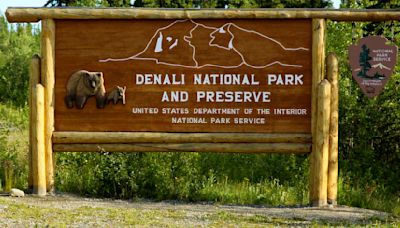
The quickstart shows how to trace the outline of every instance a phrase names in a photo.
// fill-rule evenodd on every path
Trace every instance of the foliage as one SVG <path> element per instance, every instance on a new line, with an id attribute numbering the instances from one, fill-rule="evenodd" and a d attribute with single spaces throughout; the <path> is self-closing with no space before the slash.
<path id="1" fill-rule="evenodd" d="M 365 208 L 378 210 L 391 212 L 399 217 L 400 213 L 400 196 L 398 195 L 388 194 L 388 190 L 386 189 L 384 185 L 380 185 L 376 183 L 373 185 L 364 186 L 354 185 L 354 179 L 349 177 L 339 178 L 338 204 L 343 205 L 351 205 L 355 207 Z"/>
<path id="2" fill-rule="evenodd" d="M 78 6 L 83 7 L 81 6 L 92 7 L 98 6 L 109 7 L 127 7 L 131 6 L 130 0 L 48 0 L 45 5 L 46 6 L 57 7 L 74 6 Z"/>
<path id="3" fill-rule="evenodd" d="M 97 6 L 110 7 L 128 7 L 132 6 L 137 7 L 146 7 L 169 8 L 195 8 L 199 7 L 204 8 L 227 8 L 225 7 L 234 8 L 324 8 L 333 6 L 331 0 L 314 0 L 310 1 L 298 0 L 276 0 L 272 1 L 262 0 L 206 0 L 208 1 L 199 0 L 135 0 L 133 6 L 129 0 L 48 0 L 45 6 L 85 6 L 93 7 Z"/>
<path id="4" fill-rule="evenodd" d="M 5 185 L 5 179 L 6 169 L 13 173 L 11 180 L 15 187 L 22 188 L 26 188 L 27 168 L 27 129 L 28 111 L 27 107 L 13 107 L 10 105 L 4 105 L 0 103 L 0 175 L 0 192 Z"/>
<path id="5" fill-rule="evenodd" d="M 6 169 L 13 174 L 14 178 L 11 178 L 15 186 L 22 188 L 26 186 L 27 166 L 27 119 L 28 75 L 28 71 L 30 60 L 34 53 L 38 53 L 39 47 L 39 31 L 30 24 L 19 24 L 16 26 L 11 26 L 6 22 L 4 17 L 0 16 L 0 113 L 0 191 L 4 185 Z"/>
<path id="6" fill-rule="evenodd" d="M 28 71 L 30 60 L 34 53 L 38 53 L 39 47 L 39 31 L 28 24 L 19 24 L 15 26 L 12 26 L 6 23 L 5 18 L 1 16 L 0 19 L 0 102 L 10 102 L 16 105 L 22 106 L 26 105 L 28 93 Z"/>
<path id="7" fill-rule="evenodd" d="M 307 172 L 308 160 L 304 157 L 288 156 L 250 155 L 213 154 L 183 153 L 159 153 L 151 154 L 133 153 L 125 154 L 121 153 L 113 154 L 86 154 L 64 153 L 57 155 L 57 185 L 63 191 L 100 196 L 108 196 L 124 198 L 138 197 L 149 197 L 159 199 L 178 199 L 187 200 L 204 199 L 204 191 L 212 191 L 211 188 L 225 182 L 222 186 L 228 186 L 227 180 L 237 183 L 247 180 L 248 184 L 262 182 L 269 184 L 270 179 L 274 183 L 281 183 L 288 185 L 302 186 L 300 191 L 307 191 Z M 303 192 L 296 199 L 303 201 Z M 281 166 L 270 168 L 273 164 L 281 164 Z M 283 187 L 277 184 L 278 187 Z"/>
<path id="8" fill-rule="evenodd" d="M 349 176 L 353 181 L 353 186 L 363 188 L 370 188 L 375 189 L 379 187 L 385 188 L 389 192 L 399 194 L 400 184 L 397 177 L 400 170 L 399 164 L 400 160 L 400 150 L 398 138 L 400 138 L 400 93 L 399 88 L 400 82 L 399 65 L 395 68 L 394 73 L 386 85 L 384 90 L 378 97 L 371 99 L 364 96 L 353 79 L 352 75 L 348 62 L 347 48 L 353 41 L 352 33 L 357 34 L 356 39 L 361 37 L 365 32 L 368 27 L 368 23 L 356 23 L 354 28 L 348 23 L 329 22 L 328 27 L 328 52 L 335 52 L 339 58 L 340 74 L 339 133 L 339 145 L 340 167 L 341 173 Z M 391 24 L 387 24 L 383 23 L 385 28 L 383 35 L 390 38 L 391 28 Z M 399 34 L 395 34 L 396 45 L 399 45 Z M 379 34 L 377 30 L 370 34 Z M 398 22 L 394 22 L 394 26 L 398 26 Z"/>

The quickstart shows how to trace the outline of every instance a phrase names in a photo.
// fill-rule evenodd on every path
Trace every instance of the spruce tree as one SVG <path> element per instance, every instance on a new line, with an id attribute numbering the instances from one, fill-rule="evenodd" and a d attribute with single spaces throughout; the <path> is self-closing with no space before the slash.
<path id="1" fill-rule="evenodd" d="M 358 76 L 363 77 L 368 77 L 367 74 L 367 73 L 371 67 L 371 65 L 368 61 L 372 59 L 369 54 L 370 53 L 370 49 L 364 44 L 365 45 L 362 45 L 360 54 L 359 58 L 359 62 L 361 69 L 359 73 L 358 72 Z"/>

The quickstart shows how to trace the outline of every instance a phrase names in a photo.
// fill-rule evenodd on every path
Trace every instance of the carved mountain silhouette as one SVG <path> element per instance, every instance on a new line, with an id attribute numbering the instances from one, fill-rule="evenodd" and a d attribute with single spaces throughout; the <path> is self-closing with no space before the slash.
<path id="1" fill-rule="evenodd" d="M 276 65 L 287 67 L 302 67 L 301 62 L 302 56 L 308 54 L 309 49 L 302 47 L 286 47 L 277 40 L 256 31 L 243 28 L 233 23 L 227 23 L 219 27 L 214 27 L 188 20 L 178 20 L 168 25 L 157 30 L 154 35 L 150 38 L 144 50 L 130 57 L 118 59 L 112 58 L 100 60 L 100 62 L 125 61 L 134 60 L 153 61 L 158 64 L 181 67 L 192 68 L 200 68 L 210 66 L 224 68 L 236 68 L 242 66 L 246 66 L 254 68 L 264 68 Z M 288 62 L 287 56 L 294 54 L 298 56 L 294 62 Z"/>

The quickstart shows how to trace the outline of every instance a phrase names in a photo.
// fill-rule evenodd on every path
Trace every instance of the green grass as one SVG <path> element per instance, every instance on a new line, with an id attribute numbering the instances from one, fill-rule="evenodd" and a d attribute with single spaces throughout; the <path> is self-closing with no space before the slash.
<path id="1" fill-rule="evenodd" d="M 12 170 L 14 178 L 11 179 L 12 183 L 12 186 L 20 188 L 26 188 L 27 184 L 26 182 L 27 178 L 28 134 L 28 107 L 17 107 L 7 104 L 0 104 L 0 166 L 4 168 L 0 168 L 0 192 L 5 185 L 4 169 L 6 162 Z"/>
<path id="2" fill-rule="evenodd" d="M 384 189 L 384 186 L 377 185 L 372 187 L 367 185 L 357 187 L 352 185 L 349 180 L 345 181 L 341 178 L 339 180 L 338 199 L 338 203 L 342 205 L 346 205 L 363 208 L 378 210 L 388 212 L 393 214 L 396 216 L 400 216 L 400 195 L 386 192 L 388 191 Z"/>
<path id="3" fill-rule="evenodd" d="M 295 205 L 299 204 L 306 205 L 308 200 L 308 189 L 304 188 L 303 184 L 300 180 L 296 186 L 283 185 L 278 182 L 280 181 L 276 179 L 269 181 L 262 181 L 259 183 L 251 183 L 247 178 L 240 182 L 229 181 L 227 177 L 223 180 L 213 182 L 212 179 L 206 182 L 200 190 L 195 198 L 202 201 L 209 201 L 233 204 L 261 204 L 270 206 L 291 205 Z"/>
<path id="4" fill-rule="evenodd" d="M 270 216 L 260 213 L 252 213 L 250 209 L 248 213 L 228 211 L 222 208 L 215 207 L 202 211 L 200 207 L 193 210 L 185 208 L 175 207 L 172 205 L 159 208 L 155 207 L 147 207 L 139 202 L 119 204 L 101 204 L 94 202 L 60 200 L 59 202 L 52 199 L 48 201 L 45 199 L 22 199 L 0 198 L 0 205 L 8 207 L 0 213 L 0 226 L 13 226 L 17 224 L 20 226 L 36 226 L 65 227 L 69 226 L 114 227 L 134 226 L 145 227 L 192 227 L 196 226 L 219 227 L 265 227 L 288 226 L 301 226 L 322 227 L 341 226 L 362 227 L 366 226 L 395 227 L 399 225 L 399 219 L 389 218 L 385 221 L 379 220 L 379 218 L 372 218 L 367 221 L 359 221 L 355 224 L 337 221 L 323 221 L 315 220 L 311 221 L 301 218 L 285 218 L 277 216 Z"/>
<path id="5" fill-rule="evenodd" d="M 0 204 L 8 206 L 6 213 L 0 213 L 0 222 L 2 219 L 9 219 L 22 222 L 24 224 L 28 223 L 43 226 L 54 226 L 59 227 L 79 225 L 89 225 L 94 226 L 99 225 L 104 226 L 151 226 L 174 227 L 184 227 L 186 219 L 194 220 L 205 221 L 212 227 L 225 226 L 232 226 L 236 224 L 240 224 L 246 226 L 267 223 L 271 223 L 273 219 L 261 219 L 256 216 L 247 217 L 235 215 L 227 212 L 205 213 L 200 217 L 193 219 L 189 213 L 183 210 L 144 209 L 136 208 L 117 208 L 95 207 L 84 206 L 71 209 L 63 209 L 51 207 L 46 208 L 18 203 L 11 203 L 8 201 L 0 200 Z"/>
<path id="6" fill-rule="evenodd" d="M 4 129 L 4 127 L 10 128 L 14 130 L 19 129 L 27 129 L 28 127 L 28 114 L 29 110 L 27 106 L 21 107 L 17 107 L 10 104 L 8 104 L 0 103 L 0 121 L 1 125 Z"/>
<path id="7" fill-rule="evenodd" d="M 164 226 L 176 219 L 182 219 L 184 215 L 184 211 L 152 210 L 144 210 L 133 208 L 114 208 L 98 207 L 82 206 L 77 208 L 63 209 L 52 207 L 44 207 L 22 204 L 24 203 L 13 203 L 0 201 L 2 204 L 7 206 L 6 213 L 0 213 L 0 222 L 2 219 L 8 219 L 21 222 L 24 224 L 34 224 L 42 226 L 61 227 L 78 225 L 79 226 L 88 226 L 105 225 L 109 227 L 112 226 L 132 226 L 130 225 Z M 162 221 L 156 219 L 162 217 Z"/>
<path id="8" fill-rule="evenodd" d="M 304 205 L 308 205 L 308 190 L 305 186 L 306 183 L 298 182 L 293 186 L 286 184 L 280 184 L 278 180 L 266 181 L 259 183 L 250 183 L 247 179 L 240 182 L 234 182 L 226 180 L 213 182 L 211 181 L 207 182 L 199 192 L 196 199 L 204 201 L 211 201 L 226 204 L 258 204 L 272 206 L 283 206 Z M 357 188 L 343 182 L 342 178 L 339 179 L 338 201 L 339 205 L 345 205 L 355 207 L 371 209 L 388 212 L 396 216 L 400 217 L 400 196 L 394 194 L 388 193 L 379 186 L 373 192 L 369 192 L 370 187 Z"/>
<path id="9" fill-rule="evenodd" d="M 306 205 L 308 201 L 308 187 L 307 174 L 298 174 L 298 180 L 291 183 L 286 182 L 282 183 L 276 179 L 268 179 L 255 183 L 246 178 L 240 181 L 230 179 L 212 172 L 205 177 L 196 172 L 187 176 L 196 178 L 190 179 L 171 177 L 170 170 L 164 170 L 160 161 L 153 158 L 144 161 L 142 169 L 127 171 L 116 166 L 122 165 L 110 159 L 101 158 L 102 165 L 88 155 L 77 154 L 75 160 L 76 164 L 68 163 L 56 170 L 58 189 L 74 189 L 75 193 L 93 194 L 98 191 L 100 187 L 110 183 L 99 180 L 97 175 L 107 175 L 114 172 L 113 176 L 108 176 L 108 181 L 113 181 L 115 177 L 121 179 L 111 183 L 114 187 L 121 187 L 123 191 L 128 192 L 132 189 L 146 188 L 148 174 L 139 172 L 148 172 L 159 179 L 151 180 L 156 183 L 156 188 L 151 191 L 168 192 L 171 188 L 178 193 L 182 191 L 185 196 L 160 194 L 156 198 L 160 200 L 165 199 L 182 199 L 192 201 L 210 201 L 225 204 L 258 204 L 271 206 L 290 205 Z M 4 161 L 10 161 L 14 170 L 13 187 L 27 189 L 27 176 L 28 166 L 27 162 L 28 140 L 28 109 L 0 103 L 0 192 L 4 183 Z M 376 184 L 371 186 L 365 185 L 356 185 L 346 177 L 346 173 L 341 173 L 339 183 L 339 191 L 338 196 L 339 204 L 385 211 L 400 217 L 400 193 L 390 193 L 384 186 Z M 190 167 L 195 158 L 189 158 L 193 160 L 184 160 L 182 163 Z M 87 175 L 83 178 L 75 168 L 80 167 Z M 136 193 L 135 197 L 149 197 L 141 193 Z M 131 160 L 136 163 L 141 155 L 139 155 Z M 127 167 L 132 166 L 130 162 L 126 162 Z M 168 182 L 170 177 L 174 182 Z M 166 157 L 160 160 L 167 161 Z M 179 188 L 188 188 L 183 191 Z M 194 184 L 193 180 L 199 181 Z M 161 172 L 155 174 L 150 172 Z M 187 172 L 184 169 L 181 173 Z M 124 158 L 122 153 L 120 158 Z"/>

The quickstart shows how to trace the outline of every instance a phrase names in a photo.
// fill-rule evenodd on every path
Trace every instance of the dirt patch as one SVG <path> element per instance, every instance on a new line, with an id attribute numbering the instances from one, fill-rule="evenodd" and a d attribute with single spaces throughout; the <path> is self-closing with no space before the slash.
<path id="1" fill-rule="evenodd" d="M 106 227 L 111 226 L 167 226 L 172 227 L 195 226 L 248 226 L 281 225 L 308 226 L 313 224 L 324 225 L 347 225 L 351 224 L 362 225 L 386 224 L 391 225 L 400 224 L 399 219 L 387 213 L 359 208 L 354 208 L 343 206 L 319 208 L 311 207 L 275 207 L 271 208 L 262 206 L 223 205 L 207 203 L 188 203 L 173 201 L 156 202 L 143 200 L 121 200 L 86 198 L 69 195 L 56 195 L 42 198 L 31 196 L 21 198 L 5 197 L 0 197 L 0 225 L 11 227 L 17 225 L 25 225 L 29 226 L 36 225 L 54 225 Z"/>

